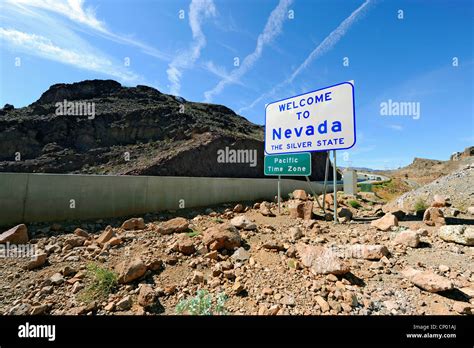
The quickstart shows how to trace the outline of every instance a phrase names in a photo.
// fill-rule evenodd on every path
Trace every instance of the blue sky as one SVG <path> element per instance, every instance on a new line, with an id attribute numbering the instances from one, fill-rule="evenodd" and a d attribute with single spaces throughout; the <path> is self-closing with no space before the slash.
<path id="1" fill-rule="evenodd" d="M 11 103 L 18 107 L 33 103 L 51 84 L 89 79 L 114 79 L 128 86 L 143 84 L 152 86 L 165 93 L 178 94 L 191 101 L 206 101 L 226 105 L 255 123 L 263 124 L 265 103 L 350 80 L 355 80 L 357 127 L 357 144 L 351 150 L 343 151 L 338 164 L 388 169 L 409 164 L 416 157 L 448 159 L 451 153 L 474 144 L 474 54 L 473 36 L 474 4 L 468 0 L 399 1 L 325 0 L 206 0 L 199 1 L 161 0 L 73 1 L 49 0 L 0 0 L 0 104 Z M 406 116 L 384 116 L 380 114 L 380 103 L 389 101 L 420 103 L 420 117 Z M 345 56 L 349 61 L 348 67 L 343 64 Z M 235 66 L 236 56 L 240 66 Z M 130 64 L 124 64 L 128 56 Z M 454 56 L 458 64 L 453 66 Z"/>

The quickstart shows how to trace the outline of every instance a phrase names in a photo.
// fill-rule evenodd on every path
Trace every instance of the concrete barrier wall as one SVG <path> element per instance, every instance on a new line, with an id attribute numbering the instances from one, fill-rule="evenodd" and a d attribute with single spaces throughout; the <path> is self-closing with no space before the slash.
<path id="1" fill-rule="evenodd" d="M 185 208 L 209 206 L 214 204 L 262 199 L 272 200 L 276 196 L 277 188 L 277 180 L 272 178 L 264 179 L 188 177 L 111 176 L 62 174 L 42 174 L 0 173 L 0 225 L 5 226 L 25 222 L 37 222 L 94 219 L 134 215 L 171 209 L 179 209 L 180 200 L 184 200 Z M 310 193 L 308 183 L 304 181 L 282 179 L 281 187 L 283 199 L 295 189 L 304 189 Z M 323 185 L 319 182 L 312 182 L 315 193 L 321 193 Z M 328 192 L 331 192 L 332 185 L 328 185 Z"/>

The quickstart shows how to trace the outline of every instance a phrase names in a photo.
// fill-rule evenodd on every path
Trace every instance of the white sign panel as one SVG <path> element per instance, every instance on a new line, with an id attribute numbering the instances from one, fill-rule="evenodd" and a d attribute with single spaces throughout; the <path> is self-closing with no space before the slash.
<path id="1" fill-rule="evenodd" d="M 351 148 L 356 143 L 355 124 L 354 89 L 353 82 L 344 82 L 339 84 L 293 97 L 274 102 L 267 105 L 265 111 L 265 153 L 270 154 L 275 154 L 317 151 L 338 150 Z"/>

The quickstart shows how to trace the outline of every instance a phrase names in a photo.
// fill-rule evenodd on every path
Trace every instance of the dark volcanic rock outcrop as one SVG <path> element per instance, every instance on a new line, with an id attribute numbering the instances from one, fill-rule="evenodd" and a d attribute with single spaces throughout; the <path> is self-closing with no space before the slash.
<path id="1" fill-rule="evenodd" d="M 229 177 L 263 177 L 263 127 L 253 124 L 224 106 L 186 101 L 182 98 L 164 94 L 153 88 L 145 86 L 125 87 L 113 80 L 91 80 L 70 84 L 57 84 L 52 86 L 35 102 L 24 108 L 3 108 L 0 118 L 0 172 L 13 172 L 155 175 Z M 257 150 L 257 161 L 255 167 L 248 163 L 218 162 L 218 150 Z M 312 180 L 322 180 L 324 175 L 325 153 L 312 153 Z M 80 114 L 77 109 L 68 114 L 65 107 L 62 114 L 58 113 L 59 103 L 78 106 L 84 105 L 93 106 L 94 114 Z M 329 174 L 331 179 L 332 169 Z"/>

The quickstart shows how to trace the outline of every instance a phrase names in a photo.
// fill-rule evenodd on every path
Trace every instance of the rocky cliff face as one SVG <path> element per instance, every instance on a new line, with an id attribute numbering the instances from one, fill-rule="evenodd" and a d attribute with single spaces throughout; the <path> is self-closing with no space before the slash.
<path id="1" fill-rule="evenodd" d="M 125 87 L 113 80 L 91 80 L 70 84 L 57 84 L 50 87 L 37 101 L 26 107 L 17 109 L 10 106 L 0 111 L 0 172 L 74 173 L 97 174 L 159 175 L 226 177 L 263 177 L 263 127 L 254 124 L 222 105 L 188 102 L 182 98 L 164 94 L 153 88 L 145 86 Z M 257 160 L 254 164 L 242 160 L 238 163 L 228 156 L 219 162 L 218 152 L 228 150 L 255 152 Z M 312 153 L 312 180 L 322 180 L 324 176 L 325 153 Z"/>

